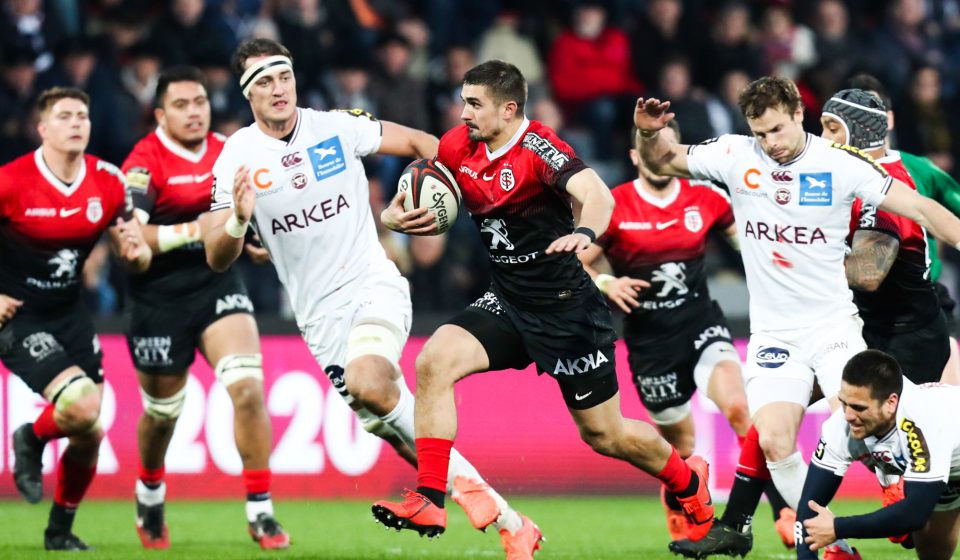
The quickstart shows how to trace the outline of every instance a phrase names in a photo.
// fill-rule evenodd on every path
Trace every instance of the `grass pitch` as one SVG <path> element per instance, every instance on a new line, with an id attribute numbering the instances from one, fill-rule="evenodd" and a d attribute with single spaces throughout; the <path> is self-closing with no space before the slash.
<path id="1" fill-rule="evenodd" d="M 99 501 L 82 504 L 74 531 L 97 550 L 90 553 L 69 556 L 84 559 L 139 559 L 162 560 L 186 558 L 209 559 L 322 559 L 395 560 L 432 558 L 448 560 L 504 558 L 497 534 L 476 532 L 456 505 L 451 504 L 447 533 L 431 542 L 408 530 L 398 534 L 373 522 L 368 501 L 277 501 L 276 516 L 292 535 L 293 543 L 289 551 L 263 552 L 247 536 L 242 502 L 217 501 L 168 503 L 167 514 L 172 546 L 169 551 L 144 551 L 134 530 L 134 506 L 132 498 L 129 502 Z M 678 559 L 667 551 L 668 537 L 659 500 L 651 497 L 520 497 L 512 500 L 513 505 L 536 521 L 548 539 L 536 559 Z M 46 524 L 49 504 L 32 506 L 22 502 L 0 501 L 0 559 L 64 558 L 63 554 L 43 553 L 42 532 Z M 755 545 L 750 558 L 795 559 L 795 552 L 784 549 L 774 531 L 769 507 L 763 503 L 754 524 Z M 885 540 L 853 542 L 867 559 L 901 559 L 915 556 Z M 872 502 L 838 502 L 830 507 L 839 514 L 866 513 L 879 505 L 879 499 Z"/>

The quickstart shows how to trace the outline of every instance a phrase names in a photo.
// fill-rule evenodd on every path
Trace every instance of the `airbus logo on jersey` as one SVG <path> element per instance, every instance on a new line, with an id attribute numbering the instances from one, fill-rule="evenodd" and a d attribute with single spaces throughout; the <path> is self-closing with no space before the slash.
<path id="1" fill-rule="evenodd" d="M 591 353 L 585 356 L 579 358 L 571 359 L 558 358 L 556 365 L 553 372 L 554 376 L 583 374 L 596 369 L 605 363 L 609 363 L 609 359 L 599 349 L 595 354 Z"/>
<path id="2" fill-rule="evenodd" d="M 191 174 L 174 176 L 169 178 L 167 182 L 168 185 L 196 184 L 203 183 L 211 177 L 211 173 L 209 172 L 202 174 Z"/>
<path id="3" fill-rule="evenodd" d="M 55 208 L 29 208 L 25 210 L 25 217 L 54 217 L 58 214 Z"/>
<path id="4" fill-rule="evenodd" d="M 295 213 L 283 215 L 282 220 L 274 218 L 271 222 L 271 230 L 272 234 L 283 233 L 289 233 L 297 229 L 306 229 L 314 223 L 321 223 L 338 215 L 342 210 L 350 207 L 344 195 L 338 195 L 337 200 L 327 199 L 309 208 L 305 208 Z"/>
<path id="5" fill-rule="evenodd" d="M 755 222 L 747 220 L 744 226 L 744 237 L 749 238 L 787 244 L 810 245 L 817 243 L 828 243 L 822 229 L 818 227 L 796 226 L 776 224 L 768 224 L 764 222 Z"/>
<path id="6" fill-rule="evenodd" d="M 346 168 L 346 162 L 344 157 L 342 145 L 338 136 L 334 136 L 307 149 L 315 177 L 318 181 L 328 178 L 343 172 Z"/>
<path id="7" fill-rule="evenodd" d="M 832 173 L 828 172 L 822 172 L 820 173 L 800 173 L 800 182 L 799 205 L 804 206 L 828 206 L 832 205 Z"/>
<path id="8" fill-rule="evenodd" d="M 618 228 L 622 230 L 649 230 L 653 229 L 652 223 L 648 222 L 618 222 Z M 671 221 L 669 225 L 673 225 Z M 658 229 L 660 229 L 659 224 L 658 225 Z"/>
<path id="9" fill-rule="evenodd" d="M 763 368 L 773 369 L 778 368 L 788 361 L 790 354 L 788 350 L 777 347 L 761 347 L 757 352 L 755 357 L 757 365 Z"/>
<path id="10" fill-rule="evenodd" d="M 478 173 L 465 165 L 461 165 L 459 171 L 467 175 L 475 180 L 478 178 Z"/>

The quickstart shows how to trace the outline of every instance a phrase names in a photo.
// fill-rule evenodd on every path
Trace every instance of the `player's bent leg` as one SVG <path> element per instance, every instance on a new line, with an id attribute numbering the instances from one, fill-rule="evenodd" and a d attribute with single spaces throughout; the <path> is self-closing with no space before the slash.
<path id="1" fill-rule="evenodd" d="M 912 534 L 918 560 L 946 560 L 952 557 L 957 547 L 958 539 L 958 533 L 960 533 L 960 508 L 944 511 L 934 511 L 925 526 Z"/>
<path id="2" fill-rule="evenodd" d="M 729 360 L 722 360 L 716 362 L 708 371 L 709 376 L 706 385 L 706 391 L 708 398 L 714 402 L 725 417 L 733 430 L 739 436 L 746 434 L 751 422 L 741 370 L 739 363 Z M 695 379 L 700 379 L 700 364 L 695 369 Z M 714 344 L 708 350 L 715 347 L 720 344 Z"/>
<path id="3" fill-rule="evenodd" d="M 138 422 L 137 430 L 140 465 L 139 475 L 135 486 L 137 534 L 145 549 L 169 549 L 169 532 L 165 519 L 165 454 L 186 398 L 187 371 L 166 375 L 151 374 L 138 370 L 141 398 L 144 411 Z"/>
<path id="4" fill-rule="evenodd" d="M 243 465 L 242 477 L 246 491 L 246 514 L 250 537 L 264 549 L 286 549 L 290 543 L 290 536 L 275 519 L 270 492 L 271 476 L 269 461 L 272 444 L 272 431 L 264 400 L 262 360 L 258 333 L 253 315 L 245 313 L 236 313 L 220 318 L 205 328 L 201 336 L 200 348 L 208 362 L 213 365 L 217 379 L 225 386 L 234 406 L 234 437 Z"/>

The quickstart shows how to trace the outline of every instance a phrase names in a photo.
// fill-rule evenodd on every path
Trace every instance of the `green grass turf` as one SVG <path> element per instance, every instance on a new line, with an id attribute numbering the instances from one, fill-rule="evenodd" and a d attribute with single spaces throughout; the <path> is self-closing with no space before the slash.
<path id="1" fill-rule="evenodd" d="M 281 501 L 276 504 L 277 517 L 293 536 L 293 546 L 286 552 L 261 552 L 247 536 L 242 503 L 221 501 L 169 503 L 167 509 L 172 545 L 168 552 L 142 550 L 134 528 L 134 506 L 131 502 L 97 501 L 82 504 L 74 531 L 97 550 L 75 557 L 87 559 L 127 559 L 144 558 L 154 560 L 199 558 L 219 560 L 241 558 L 303 558 L 393 560 L 431 558 L 454 560 L 503 558 L 497 534 L 483 534 L 473 529 L 460 510 L 453 504 L 446 534 L 430 542 L 414 533 L 389 531 L 373 522 L 368 501 Z M 516 497 L 513 505 L 536 520 L 548 539 L 536 559 L 676 559 L 665 549 L 668 539 L 659 500 L 649 497 Z M 23 559 L 42 557 L 64 558 L 64 554 L 52 555 L 42 552 L 42 532 L 45 527 L 49 505 L 32 506 L 22 502 L 4 501 L 0 503 L 0 558 Z M 769 507 L 763 503 L 754 526 L 756 540 L 751 558 L 796 558 L 781 545 L 773 529 Z M 854 542 L 866 560 L 911 558 L 912 554 L 885 540 Z M 879 499 L 871 503 L 847 501 L 833 504 L 830 509 L 842 513 L 864 513 L 877 506 Z"/>

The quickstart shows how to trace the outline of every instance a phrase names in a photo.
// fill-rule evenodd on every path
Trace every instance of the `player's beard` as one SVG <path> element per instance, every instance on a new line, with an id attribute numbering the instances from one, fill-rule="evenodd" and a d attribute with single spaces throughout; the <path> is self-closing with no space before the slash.
<path id="1" fill-rule="evenodd" d="M 496 138 L 500 131 L 499 129 L 491 132 L 490 134 L 484 135 L 479 128 L 468 127 L 468 137 L 470 141 L 477 142 L 483 142 L 487 143 L 491 141 Z"/>

